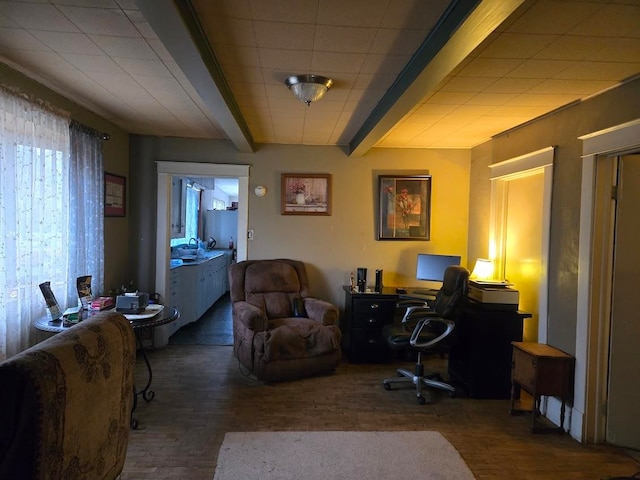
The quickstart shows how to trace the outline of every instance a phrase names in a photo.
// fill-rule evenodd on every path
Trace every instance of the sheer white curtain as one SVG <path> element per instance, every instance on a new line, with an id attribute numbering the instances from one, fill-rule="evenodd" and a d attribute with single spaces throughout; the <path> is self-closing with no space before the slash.
<path id="1" fill-rule="evenodd" d="M 77 293 L 73 294 L 77 275 L 95 274 L 95 280 L 102 282 L 102 267 L 89 271 L 86 257 L 95 258 L 103 266 L 102 210 L 94 206 L 103 199 L 102 172 L 102 155 L 97 155 L 89 160 L 91 168 L 86 167 L 84 155 L 74 155 L 71 169 L 69 117 L 45 106 L 0 87 L 0 360 L 13 355 L 30 346 L 31 320 L 47 313 L 39 284 L 48 280 L 61 308 L 77 304 Z M 97 249 L 88 245 L 100 245 Z M 85 248 L 87 253 L 78 251 Z"/>
<path id="2" fill-rule="evenodd" d="M 104 203 L 103 187 L 104 183 L 102 144 L 102 135 L 72 120 L 70 128 L 70 203 L 73 207 L 70 212 L 70 223 L 69 230 L 74 233 L 69 240 L 68 278 L 73 279 L 85 275 L 92 275 L 92 291 L 94 295 L 104 293 L 104 223 L 103 219 Z M 67 285 L 67 305 L 77 302 L 78 296 L 75 281 L 70 281 Z"/>

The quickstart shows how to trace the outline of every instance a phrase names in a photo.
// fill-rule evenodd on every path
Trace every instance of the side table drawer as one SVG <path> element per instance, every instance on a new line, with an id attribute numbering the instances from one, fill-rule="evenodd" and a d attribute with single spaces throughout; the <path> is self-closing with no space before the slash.
<path id="1" fill-rule="evenodd" d="M 536 382 L 536 358 L 516 348 L 513 351 L 513 380 L 522 386 L 527 391 L 532 392 L 535 390 Z"/>

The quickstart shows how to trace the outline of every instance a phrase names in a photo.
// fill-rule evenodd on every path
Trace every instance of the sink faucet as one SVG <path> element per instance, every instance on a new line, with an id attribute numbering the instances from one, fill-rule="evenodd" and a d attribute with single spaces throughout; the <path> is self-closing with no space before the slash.
<path id="1" fill-rule="evenodd" d="M 190 249 L 192 246 L 192 241 L 196 242 L 195 243 L 195 248 L 199 248 L 198 247 L 199 240 L 196 238 L 191 238 L 189 241 L 188 245 Z"/>

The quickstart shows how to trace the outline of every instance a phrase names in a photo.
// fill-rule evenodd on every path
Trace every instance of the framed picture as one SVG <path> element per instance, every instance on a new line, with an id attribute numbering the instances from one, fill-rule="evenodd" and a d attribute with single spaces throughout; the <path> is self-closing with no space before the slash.
<path id="1" fill-rule="evenodd" d="M 281 174 L 281 214 L 286 215 L 331 215 L 331 174 Z"/>
<path id="2" fill-rule="evenodd" d="M 403 176 L 381 175 L 379 179 L 379 199 L 378 240 L 430 240 L 430 213 L 431 175 Z"/>
<path id="3" fill-rule="evenodd" d="M 126 214 L 126 178 L 122 176 L 112 174 L 105 172 L 104 175 L 104 213 L 105 217 L 124 217 Z"/>

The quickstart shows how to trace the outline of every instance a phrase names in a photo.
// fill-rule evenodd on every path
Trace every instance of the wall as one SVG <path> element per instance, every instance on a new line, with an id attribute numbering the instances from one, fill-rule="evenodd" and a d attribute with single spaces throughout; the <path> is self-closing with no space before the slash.
<path id="1" fill-rule="evenodd" d="M 129 168 L 129 134 L 116 126 L 79 105 L 5 65 L 0 62 L 0 83 L 7 86 L 16 87 L 22 92 L 43 100 L 70 113 L 72 119 L 96 130 L 110 135 L 110 140 L 104 143 L 104 167 L 107 172 L 127 177 Z M 104 230 L 105 238 L 105 289 L 113 288 L 132 279 L 129 257 L 129 216 L 125 217 L 111 217 L 105 218 Z M 129 184 L 126 190 L 130 190 Z"/>
<path id="2" fill-rule="evenodd" d="M 556 146 L 552 197 L 549 272 L 549 298 L 548 343 L 575 355 L 577 300 L 578 258 L 582 143 L 579 136 L 626 122 L 640 117 L 640 79 L 635 79 L 615 89 L 556 111 L 552 114 L 496 137 L 491 141 L 472 150 L 470 197 L 474 200 L 470 205 L 470 231 L 483 232 L 484 238 L 470 239 L 469 258 L 485 255 L 488 247 L 489 165 L 551 146 Z"/>
<path id="3" fill-rule="evenodd" d="M 155 212 L 155 189 L 154 160 L 244 164 L 250 165 L 250 193 L 258 185 L 266 186 L 268 194 L 261 198 L 249 193 L 249 228 L 255 231 L 255 239 L 249 243 L 248 259 L 288 257 L 307 262 L 312 291 L 342 307 L 344 302 L 342 286 L 349 282 L 349 273 L 359 267 L 367 267 L 372 284 L 375 269 L 384 269 L 384 283 L 388 285 L 415 285 L 415 256 L 420 252 L 461 254 L 466 265 L 468 212 L 469 150 L 372 149 L 365 157 L 350 158 L 339 147 L 271 145 L 263 145 L 253 154 L 239 154 L 228 142 L 134 136 L 132 140 L 132 175 L 140 192 L 133 201 L 135 238 L 151 238 L 155 233 L 155 220 L 151 218 L 151 212 Z M 431 219 L 431 241 L 376 241 L 377 175 L 391 173 L 430 173 L 433 178 Z M 281 173 L 328 173 L 332 175 L 332 216 L 293 216 L 280 214 L 280 187 Z M 134 245 L 141 281 L 153 286 L 155 247 L 147 242 Z"/>

